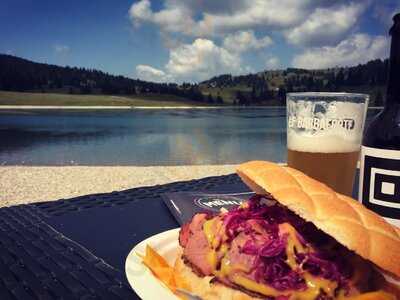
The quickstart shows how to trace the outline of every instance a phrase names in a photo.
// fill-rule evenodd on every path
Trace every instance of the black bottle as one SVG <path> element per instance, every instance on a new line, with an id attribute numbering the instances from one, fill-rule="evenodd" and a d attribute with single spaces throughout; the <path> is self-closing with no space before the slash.
<path id="1" fill-rule="evenodd" d="M 361 149 L 360 166 L 360 176 L 359 199 L 366 207 L 374 211 L 384 217 L 393 224 L 400 226 L 400 12 L 393 17 L 394 24 L 389 32 L 391 36 L 391 44 L 389 64 L 389 76 L 386 95 L 386 102 L 383 111 L 377 115 L 366 130 Z"/>

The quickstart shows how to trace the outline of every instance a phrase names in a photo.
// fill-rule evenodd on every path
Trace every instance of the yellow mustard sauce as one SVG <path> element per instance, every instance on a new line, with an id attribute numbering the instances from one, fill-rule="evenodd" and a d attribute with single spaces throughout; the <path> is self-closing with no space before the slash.
<path id="1" fill-rule="evenodd" d="M 290 292 L 285 292 L 279 291 L 267 285 L 259 283 L 245 277 L 238 275 L 233 275 L 231 279 L 234 283 L 247 289 L 250 291 L 256 292 L 263 295 L 272 296 L 281 296 L 285 295 L 288 296 Z"/>
<path id="2" fill-rule="evenodd" d="M 220 270 L 216 270 L 214 273 L 218 276 L 222 277 L 226 277 L 230 278 L 238 272 L 247 273 L 250 271 L 246 266 L 239 264 L 232 264 L 228 256 L 224 256 L 221 261 L 221 265 Z"/>
<path id="3" fill-rule="evenodd" d="M 215 221 L 214 217 L 213 219 L 208 220 L 204 222 L 203 226 L 203 230 L 205 234 L 207 239 L 210 246 L 212 246 L 213 240 L 215 235 L 214 233 L 213 226 Z"/>
<path id="4" fill-rule="evenodd" d="M 295 259 L 295 254 L 294 249 L 295 247 L 298 253 L 302 253 L 307 252 L 307 248 L 300 242 L 297 236 L 296 231 L 294 227 L 288 223 L 283 223 L 279 225 L 279 231 L 280 235 L 288 234 L 286 251 L 287 257 L 286 263 L 293 269 L 296 269 L 298 266 Z"/>
<path id="5" fill-rule="evenodd" d="M 223 225 L 223 223 L 221 219 L 217 218 L 212 218 L 214 219 L 207 220 L 203 225 L 203 230 L 207 238 L 209 244 L 212 248 L 216 249 L 224 239 L 224 234 L 221 233 Z"/>
<path id="6" fill-rule="evenodd" d="M 334 292 L 338 285 L 336 282 L 324 279 L 325 278 L 316 277 L 307 272 L 303 272 L 303 277 L 306 281 L 307 289 L 303 291 L 297 291 L 293 293 L 292 299 L 313 299 L 317 297 L 323 288 L 325 293 L 329 296 L 334 296 Z M 279 231 L 280 235 L 288 234 L 286 249 L 287 263 L 291 268 L 291 269 L 295 270 L 299 267 L 296 261 L 295 250 L 299 253 L 304 253 L 309 252 L 312 248 L 304 245 L 299 241 L 296 230 L 293 226 L 288 223 L 283 223 L 279 225 Z"/>
<path id="7" fill-rule="evenodd" d="M 223 221 L 220 219 L 215 219 L 214 221 L 215 231 L 214 238 L 211 244 L 211 245 L 214 249 L 218 248 L 223 241 L 226 240 L 226 234 L 225 236 L 224 232 L 220 232 L 223 230 Z"/>
<path id="8" fill-rule="evenodd" d="M 215 233 L 213 229 L 215 223 L 215 219 L 214 218 L 204 222 L 203 227 L 203 231 L 211 248 L 206 257 L 207 260 L 213 271 L 214 269 L 215 271 L 218 262 L 217 261 L 217 254 L 215 250 L 212 246 L 215 237 Z"/>
<path id="9" fill-rule="evenodd" d="M 222 226 L 222 220 L 215 218 L 205 221 L 203 227 L 203 231 L 211 248 L 206 258 L 213 271 L 215 271 L 217 267 L 218 263 L 218 257 L 223 257 L 228 250 L 228 245 L 225 243 L 221 244 L 221 239 L 218 235 L 221 230 Z M 217 250 L 218 246 L 220 248 Z"/>
<path id="10" fill-rule="evenodd" d="M 334 291 L 337 287 L 337 283 L 324 279 L 314 277 L 308 273 L 305 277 L 308 288 L 304 291 L 279 291 L 269 286 L 254 281 L 240 275 L 235 275 L 231 277 L 232 282 L 249 290 L 255 292 L 268 296 L 288 296 L 290 300 L 311 300 L 316 298 L 320 294 L 320 290 L 323 289 L 328 296 L 334 297 Z M 348 297 L 342 296 L 337 297 L 336 299 L 341 300 L 345 299 L 348 300 L 396 300 L 395 296 L 383 291 L 377 291 L 375 292 L 371 292 L 360 295 Z"/>
<path id="11" fill-rule="evenodd" d="M 220 255 L 221 254 L 226 254 L 229 249 L 229 247 L 227 243 L 223 243 L 220 247 L 218 251 Z"/>
<path id="12" fill-rule="evenodd" d="M 224 257 L 221 261 L 221 266 L 219 271 L 216 271 L 217 276 L 226 277 L 232 272 L 232 268 L 230 260 L 226 257 Z"/>
<path id="13" fill-rule="evenodd" d="M 293 299 L 297 299 L 301 300 L 306 299 L 315 299 L 320 293 L 322 289 L 327 295 L 327 296 L 334 297 L 334 292 L 337 287 L 338 284 L 336 282 L 324 279 L 325 278 L 316 277 L 312 275 L 307 272 L 304 273 L 304 278 L 306 282 L 307 288 L 305 291 L 300 291 L 296 292 L 296 297 L 298 297 Z"/>
<path id="14" fill-rule="evenodd" d="M 314 276 L 305 271 L 302 274 L 307 286 L 306 290 L 300 291 L 296 290 L 280 291 L 268 285 L 256 282 L 246 277 L 244 273 L 251 271 L 245 266 L 238 264 L 232 264 L 227 254 L 229 249 L 229 245 L 220 239 L 223 221 L 220 219 L 214 218 L 204 222 L 203 229 L 211 249 L 207 256 L 207 259 L 215 275 L 222 278 L 228 278 L 234 283 L 245 288 L 250 291 L 256 292 L 268 296 L 288 296 L 290 300 L 302 300 L 315 299 L 323 289 L 327 296 L 334 297 L 338 284 L 337 282 Z M 281 236 L 287 233 L 287 245 L 286 247 L 287 263 L 294 271 L 300 267 L 296 264 L 295 249 L 299 253 L 305 253 L 313 250 L 310 245 L 304 245 L 298 240 L 296 229 L 288 223 L 279 224 L 279 232 Z M 381 291 L 367 293 L 355 296 L 345 296 L 341 290 L 336 299 L 357 300 L 395 300 L 394 296 L 385 292 Z M 357 280 L 362 275 L 357 268 L 351 281 Z M 221 260 L 220 267 L 217 271 L 218 262 L 219 257 Z"/>
<path id="15" fill-rule="evenodd" d="M 337 283 L 321 278 L 317 278 L 309 274 L 305 274 L 305 278 L 307 286 L 307 289 L 303 291 L 299 290 L 294 291 L 290 290 L 286 291 L 279 291 L 268 285 L 259 283 L 238 274 L 230 277 L 230 278 L 234 283 L 243 287 L 251 291 L 259 293 L 263 295 L 270 296 L 281 296 L 283 295 L 288 296 L 290 295 L 289 299 L 294 300 L 304 300 L 315 299 L 320 293 L 321 289 L 323 289 L 327 295 L 333 297 L 335 288 L 337 287 Z"/>
<path id="16" fill-rule="evenodd" d="M 239 206 L 240 208 L 245 209 L 249 207 L 249 203 L 246 201 L 242 202 Z"/>
<path id="17" fill-rule="evenodd" d="M 218 261 L 217 259 L 217 255 L 216 251 L 212 249 L 212 250 L 209 251 L 206 258 L 208 262 L 211 267 L 212 271 L 214 271 L 216 269 Z"/>

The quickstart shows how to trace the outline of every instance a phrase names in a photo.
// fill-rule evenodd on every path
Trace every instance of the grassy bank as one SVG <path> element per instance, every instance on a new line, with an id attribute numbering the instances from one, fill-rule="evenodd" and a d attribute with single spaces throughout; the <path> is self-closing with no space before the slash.
<path id="1" fill-rule="evenodd" d="M 207 106 L 207 104 L 196 102 L 172 95 L 128 95 L 130 96 L 120 95 L 116 96 L 110 95 L 77 95 L 69 94 L 47 93 L 34 93 L 16 92 L 0 91 L 0 105 L 22 105 L 45 106 L 126 106 L 197 106 Z"/>

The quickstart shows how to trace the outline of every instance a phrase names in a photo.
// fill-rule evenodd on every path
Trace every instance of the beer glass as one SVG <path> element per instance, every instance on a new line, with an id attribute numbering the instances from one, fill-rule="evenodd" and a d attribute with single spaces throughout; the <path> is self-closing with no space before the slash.
<path id="1" fill-rule="evenodd" d="M 288 165 L 299 170 L 312 177 L 328 185 L 337 192 L 351 196 L 362 137 L 369 96 L 365 94 L 310 92 L 306 93 L 287 93 L 287 131 Z"/>

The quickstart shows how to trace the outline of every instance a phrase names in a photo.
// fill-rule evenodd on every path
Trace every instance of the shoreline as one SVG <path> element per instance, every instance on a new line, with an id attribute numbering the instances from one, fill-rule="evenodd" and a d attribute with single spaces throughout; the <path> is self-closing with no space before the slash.
<path id="1" fill-rule="evenodd" d="M 1 184 L 0 203 L 0 207 L 41 202 L 54 201 L 92 194 L 103 193 L 107 193 L 140 187 L 159 185 L 180 181 L 187 181 L 206 177 L 226 175 L 236 173 L 237 164 L 222 164 L 220 165 L 192 165 L 170 166 L 0 166 L 0 180 Z"/>
<path id="2" fill-rule="evenodd" d="M 31 110 L 40 109 L 46 109 L 50 110 L 57 109 L 61 109 L 68 110 L 66 109 L 77 110 L 119 110 L 117 109 L 126 110 L 132 110 L 139 109 L 137 110 L 150 109 L 240 109 L 244 108 L 248 109 L 248 108 L 252 109 L 259 108 L 283 108 L 286 106 L 247 106 L 243 107 L 239 106 L 45 106 L 23 105 L 0 105 L 0 110 L 10 110 L 27 109 Z"/>
<path id="3" fill-rule="evenodd" d="M 236 165 L 230 164 L 224 165 L 195 165 L 173 166 L 153 166 L 149 167 L 135 166 L 0 166 L 0 180 L 1 184 L 0 203 L 0 207 L 39 202 L 53 201 L 61 199 L 66 199 L 84 195 L 99 193 L 108 193 L 138 187 L 158 185 L 179 181 L 183 181 L 212 176 L 227 175 L 235 172 Z"/>
<path id="4" fill-rule="evenodd" d="M 251 109 L 282 108 L 286 108 L 286 106 L 50 106 L 28 105 L 0 105 L 0 110 L 144 110 L 177 109 L 241 109 Z M 383 106 L 372 106 L 367 108 L 377 110 L 383 109 Z"/>

